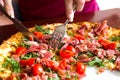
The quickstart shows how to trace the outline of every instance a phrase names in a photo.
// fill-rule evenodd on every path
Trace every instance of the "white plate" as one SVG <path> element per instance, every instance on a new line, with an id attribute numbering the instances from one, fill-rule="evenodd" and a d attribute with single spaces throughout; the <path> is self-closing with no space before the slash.
<path id="1" fill-rule="evenodd" d="M 86 77 L 85 77 L 81 80 L 120 80 L 120 72 L 119 71 L 115 71 L 105 70 L 103 73 L 97 74 L 97 69 L 94 67 L 87 67 L 86 70 Z"/>

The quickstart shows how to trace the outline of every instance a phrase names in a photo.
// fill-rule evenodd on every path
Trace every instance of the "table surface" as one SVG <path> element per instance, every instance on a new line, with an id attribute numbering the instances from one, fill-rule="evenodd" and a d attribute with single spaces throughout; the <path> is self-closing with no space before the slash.
<path id="1" fill-rule="evenodd" d="M 99 22 L 104 20 L 108 20 L 108 25 L 113 26 L 120 27 L 119 24 L 120 26 L 120 8 L 114 8 L 116 9 L 111 9 L 100 11 L 99 11 L 92 13 L 83 14 L 79 15 L 75 15 L 74 22 L 81 22 L 86 21 L 95 22 Z M 57 23 L 61 23 L 65 21 L 66 19 L 66 17 L 64 16 L 58 16 L 60 17 L 45 19 L 33 21 L 23 22 L 24 25 L 29 28 L 29 27 L 33 27 L 35 24 L 40 25 L 46 24 Z M 10 24 L 2 26 L 0 26 L 0 43 L 4 40 L 5 40 L 11 36 L 12 35 L 16 33 L 17 31 L 18 33 L 18 31 L 12 23 L 10 20 Z M 1 21 L 0 23 L 1 25 Z"/>

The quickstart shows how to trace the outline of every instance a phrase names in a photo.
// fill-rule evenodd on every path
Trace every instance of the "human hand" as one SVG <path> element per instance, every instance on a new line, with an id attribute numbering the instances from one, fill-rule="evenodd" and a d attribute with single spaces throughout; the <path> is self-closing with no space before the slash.
<path id="1" fill-rule="evenodd" d="M 74 11 L 73 13 L 74 6 L 73 5 L 77 6 L 76 7 L 76 11 L 80 12 L 81 11 L 83 10 L 85 2 L 89 2 L 91 0 L 65 0 L 66 14 L 66 15 L 70 22 L 72 22 L 74 17 Z"/>
<path id="2" fill-rule="evenodd" d="M 12 0 L 0 0 L 0 3 L 4 6 L 7 13 L 13 18 L 14 18 L 14 12 L 12 4 Z"/>

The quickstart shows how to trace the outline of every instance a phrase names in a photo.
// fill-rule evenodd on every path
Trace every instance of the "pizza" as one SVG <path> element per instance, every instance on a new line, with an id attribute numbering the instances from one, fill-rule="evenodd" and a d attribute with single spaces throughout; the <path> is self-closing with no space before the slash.
<path id="1" fill-rule="evenodd" d="M 55 26 L 61 25 L 61 23 L 48 24 L 44 25 L 36 25 L 33 27 L 29 29 L 41 42 L 42 43 L 38 43 L 38 42 L 34 40 L 32 36 L 28 37 L 26 37 L 19 32 L 13 35 L 8 39 L 4 41 L 3 42 L 0 46 L 0 78 L 3 80 L 81 80 L 88 75 L 86 75 L 86 70 L 88 66 L 96 67 L 99 68 L 100 73 L 107 69 L 109 70 L 116 71 L 120 71 L 120 29 L 111 27 L 112 26 L 107 25 L 107 21 L 106 20 L 102 22 L 83 22 L 71 23 L 67 25 L 67 30 L 65 35 L 59 47 L 55 50 L 48 45 L 51 39 L 51 34 L 54 32 Z"/>

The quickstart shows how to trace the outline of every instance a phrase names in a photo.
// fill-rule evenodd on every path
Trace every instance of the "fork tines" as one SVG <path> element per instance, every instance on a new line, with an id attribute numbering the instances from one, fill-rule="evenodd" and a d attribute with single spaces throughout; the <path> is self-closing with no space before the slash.
<path id="1" fill-rule="evenodd" d="M 50 41 L 50 46 L 55 49 L 56 47 L 57 49 L 60 45 L 62 39 L 64 35 L 65 34 L 58 31 L 55 31 L 52 36 L 52 39 Z"/>

